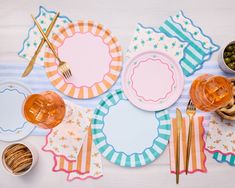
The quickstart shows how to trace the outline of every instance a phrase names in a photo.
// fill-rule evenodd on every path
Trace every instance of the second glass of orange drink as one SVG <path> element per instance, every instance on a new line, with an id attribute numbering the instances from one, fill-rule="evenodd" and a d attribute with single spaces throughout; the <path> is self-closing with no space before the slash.
<path id="1" fill-rule="evenodd" d="M 193 103 L 200 110 L 209 112 L 210 111 L 214 111 L 220 108 L 225 106 L 231 101 L 233 97 L 232 86 L 231 82 L 226 78 L 222 76 L 217 76 L 209 74 L 203 74 L 194 80 L 191 86 L 190 91 L 190 96 Z"/>

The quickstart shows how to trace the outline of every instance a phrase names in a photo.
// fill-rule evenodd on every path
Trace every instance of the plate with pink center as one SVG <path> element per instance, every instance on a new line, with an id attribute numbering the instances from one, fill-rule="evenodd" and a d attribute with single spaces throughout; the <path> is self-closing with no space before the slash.
<path id="1" fill-rule="evenodd" d="M 157 111 L 165 109 L 175 103 L 180 96 L 183 90 L 184 84 L 184 78 L 183 73 L 178 63 L 172 58 L 166 54 L 158 51 L 145 51 L 138 54 L 131 59 L 127 64 L 124 70 L 122 80 L 123 90 L 130 102 L 139 108 L 144 110 L 151 111 Z"/>
<path id="2" fill-rule="evenodd" d="M 46 46 L 45 53 L 45 62 L 44 62 L 46 73 L 52 84 L 61 92 L 71 97 L 81 99 L 89 99 L 100 95 L 109 90 L 119 77 L 122 67 L 122 50 L 116 37 L 111 32 L 111 31 L 100 24 L 92 21 L 79 21 L 75 23 L 70 23 L 60 28 L 58 33 L 54 34 L 51 41 L 60 58 L 64 61 L 68 63 L 72 73 L 72 77 L 66 80 L 58 71 L 58 62 L 50 49 Z"/>

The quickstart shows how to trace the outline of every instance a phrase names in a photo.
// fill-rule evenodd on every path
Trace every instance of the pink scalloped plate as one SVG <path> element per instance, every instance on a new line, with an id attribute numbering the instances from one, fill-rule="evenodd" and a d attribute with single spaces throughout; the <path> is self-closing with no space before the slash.
<path id="1" fill-rule="evenodd" d="M 184 86 L 184 78 L 183 73 L 180 67 L 178 62 L 177 62 L 166 54 L 158 51 L 145 51 L 138 54 L 131 59 L 127 64 L 124 70 L 122 78 L 122 86 L 125 94 L 132 104 L 136 106 L 141 109 L 149 111 L 157 111 L 165 109 L 175 103 L 180 96 L 183 90 Z"/>

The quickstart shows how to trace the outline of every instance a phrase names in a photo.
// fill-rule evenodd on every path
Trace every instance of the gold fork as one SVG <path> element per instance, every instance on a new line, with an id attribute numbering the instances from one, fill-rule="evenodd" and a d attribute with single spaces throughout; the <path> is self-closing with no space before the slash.
<path id="1" fill-rule="evenodd" d="M 193 122 L 193 118 L 196 113 L 196 108 L 192 102 L 191 99 L 190 99 L 187 106 L 186 113 L 188 115 L 189 119 L 189 124 L 188 139 L 187 144 L 186 159 L 186 168 L 185 170 L 187 176 L 188 173 L 189 160 L 190 154 L 191 144 L 192 130 Z"/>
<path id="2" fill-rule="evenodd" d="M 40 25 L 35 18 L 31 15 L 31 16 L 40 32 L 47 43 L 49 47 L 58 61 L 59 61 L 58 69 L 63 75 L 66 79 L 67 79 L 72 76 L 72 75 L 71 71 L 66 62 L 62 61 L 57 54 L 53 46 L 43 31 Z"/>

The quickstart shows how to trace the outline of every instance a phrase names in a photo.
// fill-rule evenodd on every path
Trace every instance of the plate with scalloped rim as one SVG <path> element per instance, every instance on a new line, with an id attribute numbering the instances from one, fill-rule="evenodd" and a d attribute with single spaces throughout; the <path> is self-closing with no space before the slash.
<path id="1" fill-rule="evenodd" d="M 167 110 L 156 112 L 152 112 L 144 111 L 131 104 L 125 96 L 122 90 L 120 89 L 110 92 L 100 101 L 100 102 L 94 112 L 94 115 L 92 121 L 92 128 L 93 140 L 100 153 L 108 160 L 119 166 L 128 167 L 138 167 L 146 165 L 152 162 L 161 155 L 167 146 L 170 135 L 170 117 Z"/>
<path id="2" fill-rule="evenodd" d="M 68 63 L 72 73 L 72 77 L 66 80 L 58 71 L 58 62 L 49 48 L 45 48 L 45 67 L 46 73 L 52 84 L 61 92 L 71 97 L 81 99 L 87 99 L 99 96 L 111 88 L 118 78 L 121 72 L 122 66 L 122 52 L 121 47 L 116 37 L 111 32 L 111 31 L 100 24 L 92 21 L 79 21 L 74 23 L 70 23 L 60 28 L 59 32 L 52 37 L 52 43 L 61 59 Z"/>
<path id="3" fill-rule="evenodd" d="M 122 86 L 125 94 L 132 104 L 136 106 L 141 109 L 149 111 L 157 111 L 165 109 L 175 103 L 180 96 L 183 90 L 184 86 L 184 76 L 181 68 L 179 63 L 165 53 L 156 50 L 152 51 L 143 51 L 137 54 L 128 62 L 123 72 L 122 79 Z"/>
<path id="4" fill-rule="evenodd" d="M 3 141 L 16 141 L 22 139 L 27 136 L 34 130 L 35 126 L 27 122 L 24 118 L 22 114 L 22 105 L 26 97 L 32 93 L 30 89 L 22 83 L 17 81 L 4 81 L 0 83 L 0 112 L 1 116 L 0 121 L 0 140 Z"/>

